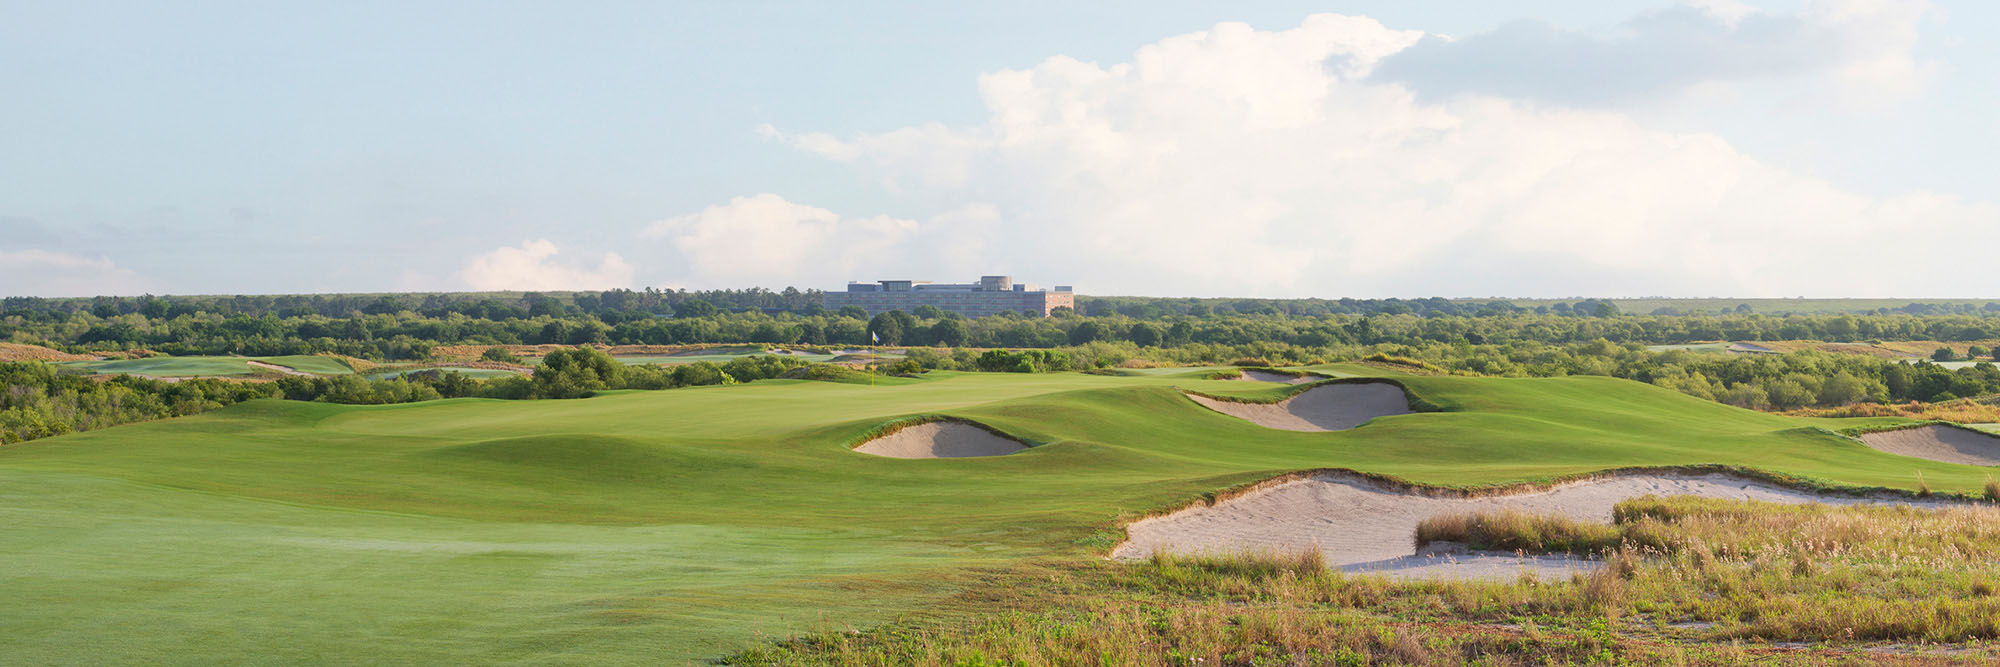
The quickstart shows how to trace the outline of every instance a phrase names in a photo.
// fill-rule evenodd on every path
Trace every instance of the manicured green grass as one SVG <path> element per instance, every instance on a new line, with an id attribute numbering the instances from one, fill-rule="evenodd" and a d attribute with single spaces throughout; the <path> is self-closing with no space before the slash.
<path id="1" fill-rule="evenodd" d="M 353 370 L 345 363 L 335 358 L 311 355 L 290 355 L 267 357 L 203 356 L 163 357 L 118 360 L 61 362 L 59 366 L 80 372 L 96 374 L 136 374 L 157 377 L 215 377 L 252 375 L 271 371 L 249 365 L 249 361 L 257 361 L 285 367 L 304 372 L 325 375 L 352 374 Z"/>
<path id="2" fill-rule="evenodd" d="M 1175 387 L 1223 395 L 1277 398 L 1294 387 L 1203 379 L 1194 371 L 1162 376 L 934 373 L 921 380 L 872 385 L 784 380 L 550 401 L 452 400 L 378 407 L 262 400 L 191 418 L 113 428 L 0 448 L 0 646 L 23 662 L 685 662 L 728 652 L 764 637 L 882 620 L 954 594 L 981 569 L 1037 558 L 1078 559 L 1109 545 L 1119 519 L 1177 506 L 1219 489 L 1301 469 L 1339 466 L 1454 487 L 1502 484 L 1616 467 L 1713 463 L 1746 466 L 1844 484 L 1916 488 L 1918 475 L 1936 491 L 1977 493 L 1984 470 L 1888 455 L 1819 429 L 1885 421 L 1802 420 L 1745 411 L 1628 381 L 1590 377 L 1539 379 L 1400 377 L 1417 394 L 1452 411 L 1390 416 L 1349 432 L 1305 433 L 1269 430 L 1196 406 Z M 1039 445 L 1023 454 L 987 459 L 891 460 L 848 451 L 850 441 L 885 421 L 918 414 L 950 414 L 986 423 Z M 1345 374 L 1382 373 L 1362 366 L 1323 367 Z"/>

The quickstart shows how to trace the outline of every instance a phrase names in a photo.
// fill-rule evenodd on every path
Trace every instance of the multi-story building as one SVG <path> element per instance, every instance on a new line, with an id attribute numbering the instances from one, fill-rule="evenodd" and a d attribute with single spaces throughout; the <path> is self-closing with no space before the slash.
<path id="1" fill-rule="evenodd" d="M 1056 286 L 1051 289 L 1039 289 L 1027 283 L 1014 283 L 1010 276 L 983 276 L 978 283 L 945 284 L 908 280 L 885 280 L 872 283 L 849 282 L 845 291 L 829 291 L 825 293 L 825 308 L 836 310 L 851 305 L 865 309 L 872 315 L 893 310 L 911 311 L 919 306 L 928 305 L 968 317 L 982 317 L 1007 312 L 1044 317 L 1057 307 L 1074 307 L 1074 295 L 1071 286 Z"/>

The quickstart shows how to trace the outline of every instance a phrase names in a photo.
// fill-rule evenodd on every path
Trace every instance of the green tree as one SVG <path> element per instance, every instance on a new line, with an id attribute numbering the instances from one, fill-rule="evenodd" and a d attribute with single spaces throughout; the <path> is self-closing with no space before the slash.
<path id="1" fill-rule="evenodd" d="M 1127 334 L 1127 338 L 1135 344 L 1141 347 L 1154 347 L 1159 346 L 1162 340 L 1162 334 L 1159 328 L 1144 322 L 1132 325 Z"/>
<path id="2" fill-rule="evenodd" d="M 947 318 L 938 320 L 931 328 L 930 336 L 934 344 L 952 347 L 959 347 L 964 345 L 967 339 L 967 333 L 964 323 L 956 319 Z"/>
<path id="3" fill-rule="evenodd" d="M 1842 371 L 1829 378 L 1820 388 L 1816 402 L 1821 405 L 1834 406 L 1846 405 L 1857 402 L 1867 397 L 1868 391 L 1867 385 L 1859 378 L 1850 373 Z"/>
<path id="4" fill-rule="evenodd" d="M 863 320 L 870 319 L 867 310 L 862 307 L 851 305 L 841 307 L 836 313 L 841 317 L 858 320 Z"/>
<path id="5" fill-rule="evenodd" d="M 1105 335 L 1104 327 L 1096 321 L 1086 320 L 1078 325 L 1069 332 L 1068 339 L 1071 345 L 1081 345 L 1103 339 Z"/>
<path id="6" fill-rule="evenodd" d="M 904 330 L 902 322 L 891 314 L 901 311 L 892 311 L 877 315 L 869 322 L 868 331 L 872 342 L 879 345 L 893 346 L 900 344 L 904 335 Z"/>
<path id="7" fill-rule="evenodd" d="M 938 319 L 945 316 L 945 311 L 931 304 L 924 304 L 918 306 L 913 309 L 912 313 L 915 317 L 923 319 Z"/>
<path id="8" fill-rule="evenodd" d="M 717 312 L 715 306 L 701 299 L 690 299 L 674 306 L 675 316 L 681 318 L 696 318 L 712 316 Z"/>
<path id="9" fill-rule="evenodd" d="M 578 398 L 592 395 L 595 391 L 622 386 L 620 379 L 621 364 L 606 353 L 592 348 L 578 348 L 551 352 L 544 359 L 541 366 L 533 373 L 534 395 L 543 398 Z"/>
<path id="10" fill-rule="evenodd" d="M 1931 358 L 1933 361 L 1944 362 L 1954 361 L 1958 358 L 1955 352 L 1949 347 L 1939 347 L 1932 353 Z"/>

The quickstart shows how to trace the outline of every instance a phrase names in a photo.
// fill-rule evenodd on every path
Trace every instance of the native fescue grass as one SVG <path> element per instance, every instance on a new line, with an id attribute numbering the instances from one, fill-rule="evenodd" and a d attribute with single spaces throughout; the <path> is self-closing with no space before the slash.
<path id="1" fill-rule="evenodd" d="M 1455 515 L 1424 522 L 1417 540 L 1449 540 L 1489 548 L 1592 553 L 1609 558 L 1622 583 L 1614 584 L 1595 574 L 1587 584 L 1604 591 L 1625 590 L 1606 599 L 1637 600 L 1628 611 L 1717 623 L 1716 635 L 1777 640 L 1913 640 L 1941 642 L 2000 639 L 2000 506 L 1964 505 L 1938 507 L 1790 505 L 1680 497 L 1630 499 L 1616 507 L 1612 527 L 1512 513 Z"/>
<path id="2" fill-rule="evenodd" d="M 1540 544 L 1539 551 L 1589 551 L 1604 559 L 1603 568 L 1561 580 L 1393 582 L 1378 576 L 1351 576 L 1327 567 L 1317 550 L 1196 557 L 1161 555 L 1138 565 L 1099 564 L 1060 574 L 1032 573 L 1006 588 L 1023 596 L 970 623 L 899 625 L 868 632 L 827 634 L 761 647 L 732 657 L 734 663 L 760 665 L 1022 665 L 1683 664 L 1986 664 L 1997 657 L 1990 645 L 2000 630 L 2000 508 L 1973 505 L 1932 509 L 1880 506 L 1787 505 L 1678 497 L 1636 499 L 1619 505 L 1616 526 L 1592 526 L 1558 518 L 1502 513 L 1470 515 L 1424 524 L 1431 537 L 1475 544 Z M 1804 649 L 1773 649 L 1773 642 L 1801 642 Z M 1888 642 L 1896 651 L 1866 650 Z"/>
<path id="3" fill-rule="evenodd" d="M 1496 512 L 1440 515 L 1420 521 L 1414 539 L 1419 547 L 1442 541 L 1456 542 L 1476 550 L 1507 551 L 1524 551 L 1540 553 L 1595 553 L 1616 545 L 1621 535 L 1618 529 L 1612 526 L 1578 522 L 1560 517 L 1527 513 L 1516 510 L 1506 510 Z"/>

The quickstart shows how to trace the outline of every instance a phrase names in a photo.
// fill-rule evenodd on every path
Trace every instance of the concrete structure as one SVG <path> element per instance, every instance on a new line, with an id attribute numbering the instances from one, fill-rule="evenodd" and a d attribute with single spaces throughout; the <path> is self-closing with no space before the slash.
<path id="1" fill-rule="evenodd" d="M 1074 296 L 1070 286 L 1058 286 L 1044 290 L 1025 283 L 1014 283 L 1011 276 L 983 276 L 978 283 L 945 284 L 908 280 L 885 280 L 874 283 L 849 282 L 845 291 L 827 291 L 824 306 L 832 311 L 851 305 L 866 309 L 871 316 L 892 310 L 912 311 L 918 306 L 929 305 L 968 317 L 983 317 L 1009 311 L 1044 318 L 1056 307 L 1074 307 Z"/>

